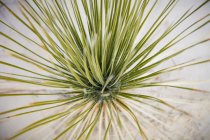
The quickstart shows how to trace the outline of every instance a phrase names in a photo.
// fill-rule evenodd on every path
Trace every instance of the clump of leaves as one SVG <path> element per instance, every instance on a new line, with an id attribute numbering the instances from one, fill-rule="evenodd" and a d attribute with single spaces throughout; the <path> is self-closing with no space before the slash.
<path id="1" fill-rule="evenodd" d="M 145 105 L 150 107 L 155 111 L 159 111 L 163 114 L 164 108 L 152 105 L 149 101 L 153 102 L 186 114 L 187 113 L 176 108 L 160 98 L 143 94 L 136 93 L 131 90 L 136 88 L 140 89 L 150 87 L 162 86 L 204 92 L 202 90 L 173 85 L 166 81 L 151 82 L 160 75 L 174 71 L 182 68 L 209 62 L 209 60 L 204 60 L 198 61 L 194 60 L 181 63 L 169 67 L 156 69 L 159 65 L 203 43 L 209 41 L 209 38 L 205 38 L 199 42 L 183 48 L 169 55 L 169 53 L 160 59 L 158 57 L 162 55 L 189 36 L 209 23 L 209 14 L 205 15 L 174 35 L 170 40 L 159 48 L 156 46 L 175 30 L 185 21 L 209 2 L 208 0 L 193 8 L 188 10 L 179 17 L 158 36 L 152 40 L 160 27 L 166 20 L 177 4 L 177 0 L 169 0 L 157 16 L 152 15 L 157 6 L 158 0 L 154 1 L 146 0 L 81 0 L 65 0 L 61 1 L 55 0 L 50 1 L 44 0 L 36 0 L 28 1 L 20 2 L 21 11 L 22 15 L 20 16 L 2 2 L 1 3 L 10 13 L 34 35 L 40 40 L 36 41 L 2 20 L 0 20 L 1 24 L 31 43 L 29 47 L 23 43 L 1 31 L 1 35 L 18 45 L 18 48 L 14 49 L 3 44 L 0 48 L 9 51 L 11 55 L 20 61 L 26 62 L 29 65 L 38 67 L 41 70 L 37 71 L 4 61 L 0 61 L 0 64 L 22 71 L 28 74 L 24 74 L 5 72 L 1 72 L 0 79 L 12 82 L 16 82 L 46 87 L 46 89 L 53 88 L 54 92 L 38 92 L 17 91 L 22 93 L 1 93 L 0 97 L 11 96 L 11 98 L 15 96 L 31 96 L 35 95 L 44 96 L 59 96 L 59 99 L 34 102 L 30 105 L 24 106 L 1 112 L 0 115 L 7 115 L 8 118 L 31 114 L 37 112 L 55 109 L 61 109 L 52 114 L 28 125 L 10 138 L 16 138 L 32 130 L 57 121 L 65 120 L 63 126 L 58 128 L 58 133 L 53 139 L 88 139 L 95 135 L 99 135 L 99 139 L 112 139 L 116 134 L 115 138 L 124 139 L 125 135 L 129 135 L 129 139 L 135 139 L 136 135 L 129 131 L 130 124 L 137 130 L 142 139 L 149 139 L 145 131 L 148 127 L 143 124 L 141 118 L 141 106 Z M 142 32 L 149 18 L 154 18 L 154 21 L 145 33 Z M 33 49 L 35 46 L 44 52 L 44 56 Z M 23 54 L 19 52 L 20 48 L 28 52 L 30 55 Z"/>

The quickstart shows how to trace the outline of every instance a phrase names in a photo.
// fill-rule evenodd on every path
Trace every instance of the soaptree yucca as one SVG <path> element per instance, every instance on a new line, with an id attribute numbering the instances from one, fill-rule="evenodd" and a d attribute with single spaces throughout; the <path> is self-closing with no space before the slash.
<path id="1" fill-rule="evenodd" d="M 188 86 L 177 85 L 171 84 L 171 79 L 157 80 L 159 76 L 179 70 L 181 68 L 198 66 L 208 63 L 210 59 L 201 59 L 184 60 L 177 64 L 170 66 L 161 65 L 184 53 L 190 53 L 190 50 L 200 45 L 209 41 L 209 37 L 204 37 L 200 40 L 195 42 L 192 40 L 190 46 L 182 45 L 182 41 L 194 34 L 209 23 L 209 14 L 204 15 L 189 24 L 183 29 L 179 29 L 180 25 L 184 24 L 188 20 L 198 11 L 209 4 L 209 0 L 203 1 L 189 9 L 187 9 L 170 24 L 162 28 L 165 21 L 169 18 L 176 7 L 178 1 L 174 0 L 169 0 L 157 10 L 159 0 L 42 0 L 24 0 L 19 2 L 21 15 L 17 13 L 2 1 L 0 7 L 7 10 L 14 20 L 23 26 L 31 36 L 28 35 L 17 27 L 12 26 L 4 20 L 0 19 L 1 27 L 7 28 L 16 35 L 16 37 L 10 36 L 3 29 L 0 33 L 1 37 L 12 42 L 15 47 L 2 43 L 0 48 L 10 54 L 15 60 L 8 61 L 0 60 L 1 67 L 7 67 L 12 68 L 12 72 L 6 69 L 2 69 L 0 73 L 0 80 L 5 81 L 9 84 L 18 83 L 15 88 L 16 90 L 5 90 L 1 88 L 0 98 L 15 98 L 20 95 L 23 99 L 29 96 L 45 97 L 45 100 L 33 102 L 27 105 L 18 107 L 0 112 L 1 119 L 9 119 L 19 117 L 22 119 L 28 115 L 32 115 L 44 111 L 47 113 L 40 119 L 33 121 L 9 138 L 13 139 L 21 137 L 25 139 L 25 135 L 32 132 L 50 125 L 56 130 L 55 134 L 47 139 L 68 139 L 72 140 L 79 139 L 127 139 L 151 139 L 148 132 L 150 119 L 158 120 L 155 115 L 149 115 L 150 111 L 144 108 L 147 108 L 162 115 L 168 113 L 168 110 L 173 110 L 190 117 L 190 114 L 174 106 L 168 102 L 158 97 L 146 94 L 142 91 L 155 87 L 165 87 L 195 92 L 209 92 Z M 21 88 L 22 85 L 27 85 L 28 89 Z M 30 42 L 26 45 L 22 40 Z M 28 64 L 22 67 L 22 63 Z M 17 36 L 22 37 L 20 41 Z M 170 35 L 170 39 L 165 40 Z M 31 86 L 34 90 L 29 90 Z M 51 98 L 56 96 L 56 100 Z M 18 86 L 21 90 L 17 90 Z M 28 53 L 21 53 L 24 51 Z"/>

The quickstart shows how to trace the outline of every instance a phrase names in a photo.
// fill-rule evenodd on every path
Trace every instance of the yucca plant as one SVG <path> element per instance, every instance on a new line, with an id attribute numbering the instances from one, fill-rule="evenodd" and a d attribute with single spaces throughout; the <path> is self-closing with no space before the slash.
<path id="1" fill-rule="evenodd" d="M 1 60 L 0 62 L 2 69 L 0 75 L 0 80 L 10 83 L 17 83 L 15 90 L 8 90 L 1 88 L 0 98 L 11 98 L 15 99 L 19 96 L 26 100 L 28 96 L 34 96 L 38 95 L 39 98 L 45 97 L 44 100 L 33 102 L 29 104 L 0 112 L 1 119 L 11 119 L 19 117 L 23 118 L 28 115 L 34 115 L 39 112 L 46 112 L 42 118 L 30 123 L 8 139 L 14 139 L 18 138 L 27 139 L 25 135 L 30 132 L 40 135 L 35 132 L 44 127 L 47 133 L 51 133 L 50 126 L 54 128 L 55 134 L 50 137 L 37 137 L 40 139 L 68 139 L 72 140 L 89 139 L 105 140 L 120 139 L 162 139 L 160 138 L 151 138 L 148 129 L 157 125 L 150 120 L 157 122 L 163 123 L 170 118 L 166 115 L 171 111 L 182 114 L 187 117 L 191 117 L 189 113 L 174 106 L 168 102 L 156 96 L 147 93 L 146 91 L 154 87 L 165 87 L 191 91 L 201 93 L 209 91 L 207 91 L 179 84 L 173 84 L 177 77 L 167 78 L 160 80 L 157 78 L 165 74 L 173 72 L 186 67 L 199 66 L 210 61 L 209 59 L 201 59 L 184 60 L 177 64 L 171 66 L 161 65 L 184 53 L 190 53 L 190 50 L 200 45 L 209 41 L 209 37 L 204 37 L 199 40 L 192 40 L 189 46 L 183 45 L 182 41 L 189 37 L 205 26 L 209 24 L 209 13 L 206 15 L 200 15 L 200 18 L 187 25 L 183 30 L 178 28 L 193 16 L 198 11 L 209 4 L 209 0 L 204 1 L 190 9 L 186 9 L 184 13 L 178 17 L 169 25 L 163 25 L 167 19 L 174 10 L 178 1 L 174 0 L 168 0 L 161 8 L 157 10 L 158 0 L 54 0 L 50 1 L 46 0 L 25 0 L 19 2 L 21 14 L 18 14 L 9 7 L 3 2 L 1 2 L 1 8 L 5 8 L 13 17 L 15 21 L 24 26 L 25 31 L 22 31 L 1 19 L 1 27 L 6 28 L 29 43 L 27 44 L 3 31 L 0 32 L 2 38 L 9 40 L 16 47 L 2 43 L 0 48 L 8 52 L 14 59 L 7 61 Z M 13 71 L 8 71 L 2 67 L 11 67 Z M 172 139 L 171 137 L 164 134 L 163 139 Z M 30 32 L 31 36 L 27 36 L 25 32 Z M 23 85 L 29 86 L 26 88 L 22 88 Z M 171 39 L 166 39 L 169 35 Z"/>

